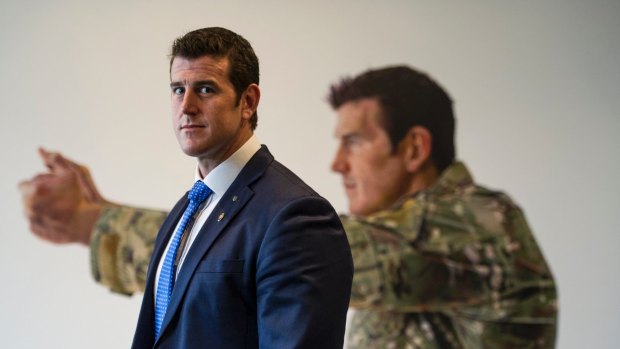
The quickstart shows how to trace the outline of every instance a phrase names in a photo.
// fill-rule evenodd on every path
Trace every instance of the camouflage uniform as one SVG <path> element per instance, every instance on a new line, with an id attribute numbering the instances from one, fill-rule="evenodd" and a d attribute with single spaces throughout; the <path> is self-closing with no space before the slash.
<path id="1" fill-rule="evenodd" d="M 553 348 L 555 342 L 557 310 L 556 291 L 552 275 L 520 209 L 504 194 L 476 186 L 463 163 L 455 163 L 446 170 L 435 184 L 418 194 L 404 198 L 391 209 L 363 218 L 346 216 L 342 217 L 353 255 L 355 268 L 351 304 L 357 310 L 350 325 L 348 342 L 349 348 Z"/>
<path id="2" fill-rule="evenodd" d="M 341 217 L 350 242 L 355 269 L 350 306 L 357 308 L 349 328 L 348 346 L 356 349 L 404 348 L 554 348 L 557 310 L 555 285 L 550 271 L 520 209 L 504 194 L 476 186 L 463 163 L 456 163 L 445 170 L 435 185 L 415 195 L 404 198 L 391 209 L 364 218 L 347 216 Z M 144 289 L 145 276 L 156 234 L 167 213 L 119 206 L 108 206 L 97 223 L 91 246 L 94 278 L 117 292 L 129 294 Z"/>

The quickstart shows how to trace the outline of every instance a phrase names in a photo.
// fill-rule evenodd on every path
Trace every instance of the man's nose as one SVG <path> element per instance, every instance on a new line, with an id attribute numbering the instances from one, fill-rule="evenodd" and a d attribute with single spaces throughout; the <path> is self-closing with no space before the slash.
<path id="1" fill-rule="evenodd" d="M 186 92 L 183 96 L 183 98 L 181 106 L 183 114 L 192 115 L 196 114 L 198 110 L 196 100 L 197 97 L 191 90 Z"/>
<path id="2" fill-rule="evenodd" d="M 334 156 L 334 158 L 331 165 L 331 169 L 333 172 L 342 173 L 346 172 L 348 167 L 346 159 L 344 155 L 342 148 L 339 148 L 336 152 Z"/>

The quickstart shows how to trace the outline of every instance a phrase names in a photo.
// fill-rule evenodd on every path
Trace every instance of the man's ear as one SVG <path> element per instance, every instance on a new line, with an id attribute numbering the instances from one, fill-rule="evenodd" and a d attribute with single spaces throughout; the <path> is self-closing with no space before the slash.
<path id="1" fill-rule="evenodd" d="M 260 89 L 258 85 L 254 84 L 250 84 L 242 94 L 240 102 L 243 114 L 243 118 L 249 120 L 256 111 L 259 103 L 260 97 Z"/>
<path id="2" fill-rule="evenodd" d="M 404 155 L 405 165 L 408 171 L 413 172 L 418 172 L 425 166 L 431 162 L 432 136 L 427 128 L 420 126 L 415 126 L 410 128 L 400 146 L 404 146 Z"/>

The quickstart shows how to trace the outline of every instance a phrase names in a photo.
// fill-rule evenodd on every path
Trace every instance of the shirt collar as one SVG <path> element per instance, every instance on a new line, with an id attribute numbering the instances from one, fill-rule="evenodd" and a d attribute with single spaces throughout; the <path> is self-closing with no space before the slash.
<path id="1" fill-rule="evenodd" d="M 195 175 L 195 181 L 201 180 L 212 190 L 214 194 L 220 196 L 224 194 L 253 155 L 260 149 L 261 145 L 256 136 L 252 135 L 239 149 L 210 172 L 205 178 L 201 178 L 198 165 L 196 168 Z"/>
<path id="2" fill-rule="evenodd" d="M 452 193 L 460 188 L 474 185 L 473 177 L 463 162 L 459 161 L 455 161 L 442 172 L 437 180 L 430 186 L 425 189 L 401 197 L 392 207 L 393 208 L 401 207 L 406 201 L 413 199 L 418 201 L 425 200 L 426 197 L 443 195 L 447 193 Z"/>
<path id="3" fill-rule="evenodd" d="M 456 161 L 445 169 L 436 183 L 429 187 L 427 191 L 433 194 L 438 194 L 440 195 L 447 192 L 452 192 L 458 188 L 473 185 L 473 179 L 470 173 L 464 163 L 459 161 Z"/>

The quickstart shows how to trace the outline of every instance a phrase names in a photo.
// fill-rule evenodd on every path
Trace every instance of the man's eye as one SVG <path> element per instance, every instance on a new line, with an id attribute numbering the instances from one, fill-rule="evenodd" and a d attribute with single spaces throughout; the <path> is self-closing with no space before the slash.
<path id="1" fill-rule="evenodd" d="M 185 91 L 183 87 L 176 87 L 172 89 L 172 93 L 176 95 L 180 95 L 184 93 L 184 91 Z"/>
<path id="2" fill-rule="evenodd" d="M 214 93 L 215 91 L 212 87 L 206 86 L 201 86 L 203 87 L 199 87 L 198 92 L 201 94 L 207 94 Z"/>
<path id="3" fill-rule="evenodd" d="M 360 141 L 359 137 L 353 136 L 348 136 L 350 137 L 345 137 L 342 141 L 343 146 L 347 147 L 348 148 L 358 145 L 360 142 Z"/>

